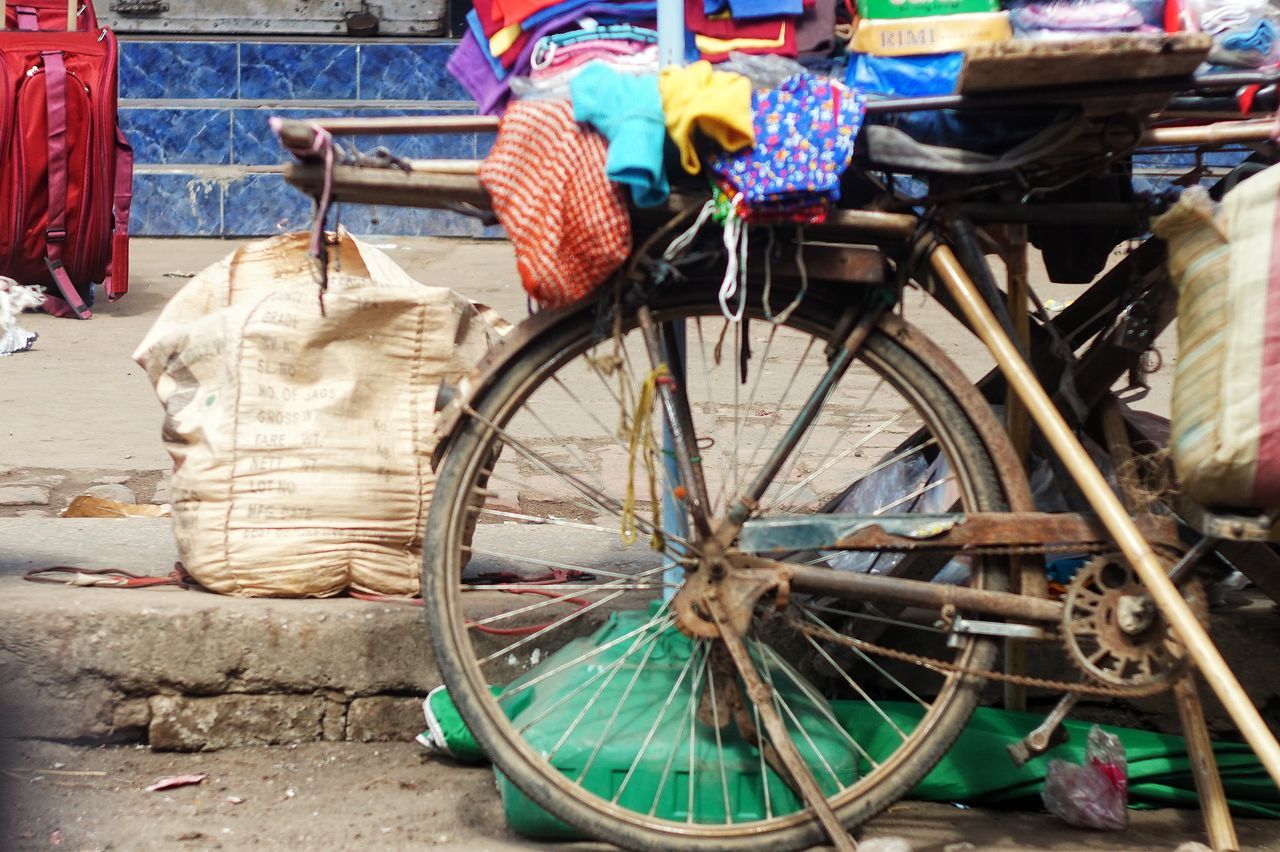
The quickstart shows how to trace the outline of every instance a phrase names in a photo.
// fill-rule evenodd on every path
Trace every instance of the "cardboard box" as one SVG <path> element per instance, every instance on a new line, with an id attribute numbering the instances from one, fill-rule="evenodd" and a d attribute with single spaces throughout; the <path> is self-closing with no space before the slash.
<path id="1" fill-rule="evenodd" d="M 851 44 L 851 50 L 882 56 L 902 56 L 960 51 L 977 43 L 1004 41 L 1013 37 L 1008 12 L 999 12 L 878 20 L 864 19 L 860 21 Z"/>

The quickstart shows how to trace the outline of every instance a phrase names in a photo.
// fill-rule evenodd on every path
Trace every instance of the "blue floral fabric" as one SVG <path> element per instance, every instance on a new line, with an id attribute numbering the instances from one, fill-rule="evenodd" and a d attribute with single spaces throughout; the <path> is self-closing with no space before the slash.
<path id="1" fill-rule="evenodd" d="M 711 167 L 722 184 L 739 195 L 738 204 L 745 208 L 786 205 L 808 202 L 817 204 L 838 200 L 840 178 L 852 159 L 854 143 L 865 113 L 865 100 L 861 93 L 829 78 L 803 73 L 787 78 L 776 89 L 758 90 L 753 95 L 753 122 L 757 144 L 734 154 L 721 154 L 711 159 Z"/>

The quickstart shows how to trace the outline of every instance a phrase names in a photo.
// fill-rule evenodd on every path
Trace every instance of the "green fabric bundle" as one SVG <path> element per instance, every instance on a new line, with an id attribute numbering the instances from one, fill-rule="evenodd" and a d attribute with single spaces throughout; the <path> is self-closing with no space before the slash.
<path id="1" fill-rule="evenodd" d="M 951 750 L 909 795 L 914 799 L 1013 808 L 1041 809 L 1040 793 L 1050 759 L 1083 763 L 1091 723 L 1068 721 L 1063 724 L 1070 736 L 1067 742 L 1017 768 L 1007 756 L 1007 746 L 1022 739 L 1043 721 L 1043 715 L 979 707 Z M 1101 726 L 1122 740 L 1128 765 L 1130 806 L 1145 808 L 1170 807 L 1195 808 L 1199 806 L 1185 740 L 1181 737 L 1112 726 Z M 1280 792 L 1246 743 L 1214 742 L 1214 753 L 1233 814 L 1252 817 L 1280 818 Z M 877 762 L 888 757 L 901 739 L 874 708 L 860 701 L 835 701 L 831 704 L 839 720 Z M 917 704 L 879 701 L 878 708 L 904 730 L 913 730 L 926 711 Z"/>
<path id="2" fill-rule="evenodd" d="M 1070 740 L 1017 768 L 1007 756 L 1007 746 L 1022 739 L 1043 721 L 1043 715 L 980 707 L 947 755 L 914 789 L 909 798 L 971 805 L 1041 810 L 1040 796 L 1049 760 L 1058 759 L 1082 763 L 1091 723 L 1066 721 Z M 1123 742 L 1129 771 L 1128 793 L 1131 808 L 1198 808 L 1198 799 L 1184 738 L 1113 726 L 1101 726 Z M 1246 743 L 1215 742 L 1214 752 L 1232 812 L 1243 817 L 1280 818 L 1280 793 Z M 832 701 L 831 705 L 839 721 L 877 762 L 887 759 L 900 741 L 899 734 L 883 720 L 883 712 L 902 730 L 913 730 L 926 711 L 916 703 L 879 702 L 875 708 L 862 701 Z M 467 729 L 443 685 L 432 691 L 424 703 L 429 729 L 417 739 L 424 745 L 466 763 L 484 763 L 487 758 Z"/>

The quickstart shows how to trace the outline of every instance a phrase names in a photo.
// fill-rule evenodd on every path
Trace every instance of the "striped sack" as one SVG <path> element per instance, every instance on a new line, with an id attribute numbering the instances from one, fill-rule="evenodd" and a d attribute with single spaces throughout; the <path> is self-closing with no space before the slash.
<path id="1" fill-rule="evenodd" d="M 605 176 L 606 144 L 598 134 L 576 123 L 568 101 L 524 101 L 513 103 L 502 118 L 496 142 L 478 173 L 481 183 L 491 196 L 493 208 L 513 244 L 517 266 L 526 292 L 543 307 L 558 307 L 588 296 L 624 262 L 631 251 L 631 225 L 621 192 Z"/>
<path id="2" fill-rule="evenodd" d="M 1272 167 L 1240 184 L 1217 208 L 1201 187 L 1190 187 L 1171 210 L 1153 222 L 1153 232 L 1168 242 L 1170 273 L 1178 289 L 1177 322 L 1179 348 L 1174 380 L 1170 445 L 1174 467 L 1184 493 L 1204 506 L 1280 508 L 1280 167 Z"/>

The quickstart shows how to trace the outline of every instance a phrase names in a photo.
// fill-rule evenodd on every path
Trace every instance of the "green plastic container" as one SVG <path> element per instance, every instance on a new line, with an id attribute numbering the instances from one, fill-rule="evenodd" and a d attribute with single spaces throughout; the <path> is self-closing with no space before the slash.
<path id="1" fill-rule="evenodd" d="M 858 0 L 859 15 L 868 19 L 898 19 L 972 13 L 988 13 L 1001 11 L 998 0 Z"/>
<path id="2" fill-rule="evenodd" d="M 719 743 L 713 725 L 693 722 L 700 710 L 710 720 L 705 647 L 669 627 L 656 636 L 652 628 L 618 641 L 651 621 L 644 612 L 616 612 L 594 635 L 571 642 L 505 689 L 500 703 L 534 748 L 551 756 L 552 764 L 589 790 L 626 808 L 684 822 L 694 807 L 693 822 L 725 823 L 726 800 L 735 822 L 759 819 L 800 810 L 800 800 L 740 735 L 733 719 L 720 715 Z M 795 735 L 796 745 L 828 795 L 858 778 L 857 756 L 824 700 L 788 664 L 770 655 L 766 669 L 756 660 L 809 735 Z M 499 772 L 498 783 L 509 825 L 525 836 L 546 839 L 574 839 L 581 836 L 527 798 Z M 593 649 L 616 644 L 583 661 L 565 665 Z M 767 797 L 761 781 L 762 765 L 767 779 Z"/>

